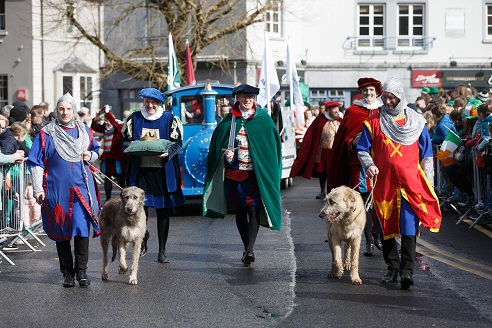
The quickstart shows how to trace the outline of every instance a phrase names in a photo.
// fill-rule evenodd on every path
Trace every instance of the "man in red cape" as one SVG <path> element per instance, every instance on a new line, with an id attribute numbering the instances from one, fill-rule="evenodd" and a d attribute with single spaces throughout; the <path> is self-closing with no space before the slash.
<path id="1" fill-rule="evenodd" d="M 328 168 L 328 163 L 332 153 L 332 145 L 340 123 L 339 112 L 340 103 L 332 101 L 325 102 L 326 111 L 318 116 L 312 123 L 307 130 L 304 137 L 299 151 L 291 169 L 290 177 L 301 176 L 307 179 L 314 177 L 318 177 L 320 182 L 321 193 L 315 198 L 320 199 L 324 199 Z"/>
<path id="2" fill-rule="evenodd" d="M 335 137 L 333 148 L 333 152 L 329 162 L 328 172 L 332 174 L 328 180 L 327 187 L 328 193 L 331 189 L 344 185 L 355 189 L 360 192 L 364 200 L 366 200 L 371 190 L 370 182 L 366 177 L 355 151 L 359 137 L 363 127 L 363 122 L 371 115 L 378 112 L 378 109 L 381 104 L 377 98 L 381 95 L 382 85 L 380 81 L 373 78 L 369 78 L 365 77 L 358 80 L 358 89 L 362 93 L 363 99 L 357 100 L 345 111 L 343 120 Z M 364 231 L 366 241 L 365 256 L 369 256 L 373 255 L 374 243 L 378 249 L 382 250 L 380 235 L 373 233 L 372 213 L 368 212 L 366 224 Z"/>

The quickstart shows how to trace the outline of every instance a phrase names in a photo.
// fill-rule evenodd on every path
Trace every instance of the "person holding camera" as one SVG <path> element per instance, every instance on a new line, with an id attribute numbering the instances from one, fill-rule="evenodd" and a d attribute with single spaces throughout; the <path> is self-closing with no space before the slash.
<path id="1" fill-rule="evenodd" d="M 104 182 L 104 186 L 107 202 L 111 197 L 113 184 L 110 178 L 114 176 L 117 181 L 119 186 L 123 188 L 125 187 L 125 181 L 126 171 L 125 156 L 122 149 L 122 134 L 123 122 L 117 120 L 111 110 L 110 105 L 105 105 L 98 113 L 96 117 L 92 120 L 91 129 L 96 132 L 103 134 L 103 152 L 100 159 L 100 169 L 102 173 L 106 175 Z"/>

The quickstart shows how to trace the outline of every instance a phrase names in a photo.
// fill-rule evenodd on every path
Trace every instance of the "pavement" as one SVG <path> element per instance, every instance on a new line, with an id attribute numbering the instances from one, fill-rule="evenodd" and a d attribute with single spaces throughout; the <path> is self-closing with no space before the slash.
<path id="1" fill-rule="evenodd" d="M 124 325 L 140 327 L 365 327 L 393 326 L 397 322 L 399 327 L 492 327 L 491 285 L 492 277 L 492 229 L 490 225 L 471 227 L 466 220 L 456 225 L 459 217 L 453 213 L 444 213 L 441 231 L 435 234 L 423 229 L 418 244 L 419 254 L 414 286 L 408 291 L 402 291 L 397 284 L 384 285 L 379 282 L 386 269 L 380 252 L 376 250 L 373 257 L 360 257 L 360 274 L 364 284 L 354 287 L 346 273 L 340 280 L 327 278 L 331 260 L 326 238 L 325 224 L 318 216 L 322 201 L 314 199 L 318 192 L 318 181 L 295 178 L 293 187 L 282 191 L 284 218 L 281 232 L 260 228 L 255 254 L 257 259 L 249 268 L 240 263 L 242 252 L 233 214 L 221 221 L 200 217 L 200 200 L 191 200 L 172 217 L 168 247 L 169 264 L 157 263 L 157 243 L 154 211 L 150 211 L 149 228 L 150 232 L 149 253 L 140 259 L 139 284 L 135 286 L 128 286 L 128 275 L 118 275 L 116 262 L 110 265 L 109 281 L 101 281 L 102 254 L 98 239 L 91 239 L 88 274 L 92 282 L 89 288 L 62 288 L 55 246 L 45 235 L 41 237 L 47 247 L 34 243 L 39 252 L 33 252 L 23 246 L 9 254 L 17 265 L 11 267 L 5 260 L 0 266 L 0 286 L 4 297 L 0 298 L 0 319 L 3 327 L 64 327 L 68 324 L 74 327 L 120 327 Z"/>

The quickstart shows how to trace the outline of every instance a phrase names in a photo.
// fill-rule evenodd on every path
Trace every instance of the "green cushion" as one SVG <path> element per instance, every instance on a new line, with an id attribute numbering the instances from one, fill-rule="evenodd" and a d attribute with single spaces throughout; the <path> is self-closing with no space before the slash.
<path id="1" fill-rule="evenodd" d="M 147 141 L 140 141 L 140 140 L 132 142 L 129 147 L 124 150 L 124 153 L 135 156 L 157 156 L 163 153 L 168 152 L 169 148 L 175 143 L 165 139 L 157 139 L 159 140 Z"/>

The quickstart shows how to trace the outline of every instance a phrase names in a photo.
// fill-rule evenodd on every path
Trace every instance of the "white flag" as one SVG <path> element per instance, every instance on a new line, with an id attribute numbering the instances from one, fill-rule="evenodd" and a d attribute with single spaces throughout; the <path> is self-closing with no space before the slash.
<path id="1" fill-rule="evenodd" d="M 268 110 L 270 111 L 269 101 L 280 89 L 280 84 L 278 78 L 277 72 L 275 68 L 274 63 L 272 51 L 269 42 L 268 38 L 265 38 L 265 45 L 262 65 L 258 85 L 259 90 L 259 94 L 257 97 L 257 102 L 260 106 L 265 107 L 268 105 Z"/>
<path id="2" fill-rule="evenodd" d="M 288 41 L 287 44 L 286 72 L 286 79 L 289 84 L 290 88 L 290 100 L 291 106 L 295 111 L 296 115 L 296 119 L 297 125 L 304 125 L 304 103 L 301 92 L 299 84 L 299 79 L 296 68 L 290 49 L 290 41 Z"/>
<path id="3" fill-rule="evenodd" d="M 168 67 L 167 86 L 167 90 L 173 90 L 180 87 L 180 72 L 178 62 L 177 60 L 173 42 L 172 36 L 173 35 L 169 34 L 169 52 L 168 61 L 169 59 Z"/>

